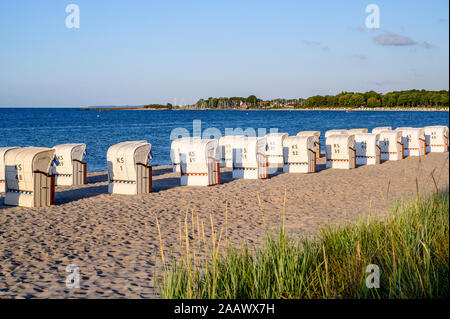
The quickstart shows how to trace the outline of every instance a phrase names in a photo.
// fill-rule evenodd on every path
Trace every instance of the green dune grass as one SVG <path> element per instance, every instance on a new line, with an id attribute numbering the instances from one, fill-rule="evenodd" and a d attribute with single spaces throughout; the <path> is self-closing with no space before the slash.
<path id="1" fill-rule="evenodd" d="M 157 278 L 161 298 L 328 298 L 449 298 L 449 194 L 447 189 L 429 197 L 417 199 L 409 203 L 398 204 L 384 221 L 371 220 L 347 226 L 322 229 L 317 239 L 311 240 L 304 238 L 297 240 L 288 238 L 282 225 L 278 234 L 266 234 L 263 247 L 251 249 L 244 245 L 238 249 L 226 244 L 220 244 L 226 242 L 222 232 L 217 233 L 211 220 L 211 239 L 206 243 L 203 225 L 186 215 L 183 238 L 180 224 L 180 239 L 183 257 L 166 264 L 161 240 L 161 255 L 164 266 L 163 274 Z M 365 283 L 370 273 L 366 273 L 366 267 L 373 264 L 379 267 L 379 288 L 368 288 Z M 207 254 L 198 254 L 202 247 L 208 250 Z"/>

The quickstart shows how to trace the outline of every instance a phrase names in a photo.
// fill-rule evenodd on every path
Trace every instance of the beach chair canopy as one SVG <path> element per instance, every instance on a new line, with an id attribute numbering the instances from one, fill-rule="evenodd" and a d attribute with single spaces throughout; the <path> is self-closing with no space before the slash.
<path id="1" fill-rule="evenodd" d="M 243 137 L 243 135 L 228 135 L 221 137 L 219 140 L 219 145 L 220 159 L 223 161 L 232 161 L 233 157 L 233 149 L 236 139 Z"/>
<path id="2" fill-rule="evenodd" d="M 55 157 L 55 150 L 49 148 L 37 147 L 25 147 L 23 148 L 18 148 L 10 150 L 6 153 L 5 159 L 7 188 L 10 190 L 25 191 L 33 192 L 35 187 L 34 178 L 34 172 L 38 171 L 48 175 L 51 165 Z"/>
<path id="3" fill-rule="evenodd" d="M 392 127 L 388 126 L 384 127 L 376 127 L 372 129 L 372 133 L 375 134 L 377 134 L 381 132 L 381 131 L 392 130 Z"/>
<path id="4" fill-rule="evenodd" d="M 0 147 L 0 183 L 5 183 L 5 157 L 7 152 L 14 149 L 16 149 L 19 147 Z"/>
<path id="5" fill-rule="evenodd" d="M 310 158 L 309 152 L 314 150 L 315 137 L 311 135 L 307 136 L 308 135 L 300 136 L 289 136 L 284 139 L 284 163 L 302 163 L 309 162 Z"/>
<path id="6" fill-rule="evenodd" d="M 398 127 L 394 130 L 397 131 L 403 131 L 404 130 L 413 129 L 413 127 Z"/>
<path id="7" fill-rule="evenodd" d="M 425 136 L 426 138 L 427 146 L 431 145 L 432 147 L 433 145 L 440 146 L 444 145 L 448 146 L 449 128 L 446 126 L 426 126 L 428 127 L 424 127 Z"/>
<path id="8" fill-rule="evenodd" d="M 235 144 L 233 151 L 233 167 L 258 167 L 258 155 L 265 155 L 267 143 L 265 137 L 251 137 L 243 136 L 236 139 Z"/>
<path id="9" fill-rule="evenodd" d="M 379 145 L 381 149 L 381 151 L 385 153 L 392 152 L 398 152 L 398 144 L 401 143 L 402 139 L 402 132 L 400 131 L 391 130 L 387 130 L 385 131 L 381 131 L 379 134 Z"/>
<path id="10" fill-rule="evenodd" d="M 53 166 L 53 173 L 58 174 L 73 174 L 73 162 L 74 160 L 78 161 L 82 161 L 86 151 L 86 144 L 62 144 L 54 146 L 55 154 L 58 164 L 59 165 Z"/>
<path id="11" fill-rule="evenodd" d="M 356 155 L 359 156 L 363 156 L 374 157 L 380 155 L 377 151 L 379 146 L 379 140 L 380 136 L 379 134 L 367 133 L 358 133 L 360 134 L 355 134 L 355 145 Z"/>
<path id="12" fill-rule="evenodd" d="M 181 170 L 182 174 L 203 173 L 207 172 L 209 163 L 217 160 L 218 152 L 218 140 L 212 139 L 193 139 L 183 141 L 179 146 L 180 152 L 180 156 Z"/>
<path id="13" fill-rule="evenodd" d="M 329 136 L 334 135 L 341 134 L 345 135 L 349 135 L 348 132 L 348 130 L 340 129 L 332 129 L 334 130 L 330 130 L 326 131 L 325 135 L 325 139 L 327 139 Z"/>
<path id="14" fill-rule="evenodd" d="M 321 133 L 320 131 L 302 131 L 297 133 L 297 136 L 313 136 L 316 142 L 319 142 L 320 137 Z"/>
<path id="15" fill-rule="evenodd" d="M 110 147 L 107 152 L 108 172 L 110 180 L 121 181 L 137 181 L 137 171 L 136 166 L 137 164 L 148 165 L 151 149 L 151 144 L 144 140 L 142 141 L 127 141 L 116 144 Z"/>
<path id="16" fill-rule="evenodd" d="M 368 133 L 368 129 L 366 128 L 358 128 L 354 129 L 351 129 L 347 130 L 347 134 L 351 135 L 354 134 L 364 133 Z"/>
<path id="17" fill-rule="evenodd" d="M 199 140 L 202 138 L 198 137 L 184 137 L 182 138 L 176 139 L 172 141 L 171 146 L 171 159 L 173 164 L 175 165 L 179 165 L 180 163 L 180 145 L 186 142 L 186 141 Z"/>
<path id="18" fill-rule="evenodd" d="M 327 137 L 326 142 L 326 156 L 327 160 L 330 159 L 346 159 L 353 155 L 353 151 L 350 149 L 354 148 L 355 142 L 355 135 L 335 134 L 337 135 L 331 135 Z"/>
<path id="19" fill-rule="evenodd" d="M 268 148 L 266 152 L 266 155 L 271 156 L 283 156 L 283 142 L 286 137 L 288 137 L 288 133 L 270 133 L 270 134 L 265 135 Z"/>
<path id="20" fill-rule="evenodd" d="M 402 142 L 405 146 L 405 149 L 418 148 L 419 148 L 424 145 L 425 139 L 425 132 L 423 128 L 403 128 L 402 130 L 401 128 L 402 136 Z"/>

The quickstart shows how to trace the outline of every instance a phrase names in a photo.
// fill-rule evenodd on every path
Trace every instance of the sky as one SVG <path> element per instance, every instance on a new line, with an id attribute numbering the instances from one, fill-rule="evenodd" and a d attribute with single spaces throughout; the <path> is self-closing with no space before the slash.
<path id="1" fill-rule="evenodd" d="M 216 0 L 212 1 L 94 0 L 1 0 L 0 5 L 0 107 L 71 107 L 101 105 L 139 105 L 155 103 L 187 104 L 196 102 L 199 98 L 255 95 L 262 99 L 308 97 L 313 95 L 337 94 L 342 91 L 361 92 L 372 90 L 383 92 L 411 89 L 449 90 L 449 2 L 440 0 L 336 1 L 317 1 Z M 379 28 L 368 28 L 366 6 L 375 3 L 379 9 Z M 67 28 L 66 21 L 75 22 L 65 8 L 73 3 L 79 7 L 79 28 Z"/>

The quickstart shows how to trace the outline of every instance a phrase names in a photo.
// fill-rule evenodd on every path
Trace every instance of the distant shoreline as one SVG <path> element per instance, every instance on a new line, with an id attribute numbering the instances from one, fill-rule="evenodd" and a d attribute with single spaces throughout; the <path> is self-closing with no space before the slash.
<path id="1" fill-rule="evenodd" d="M 139 107 L 133 108 L 129 108 L 117 107 L 119 108 L 107 107 L 104 108 L 100 107 L 96 107 L 94 108 L 78 108 L 78 110 L 89 111 L 149 111 L 167 110 L 180 111 L 249 111 L 344 111 L 348 112 L 359 111 L 403 111 L 438 112 L 449 112 L 449 108 L 435 108 L 401 107 L 387 107 L 365 108 L 260 108 L 238 109 L 226 109 L 204 108 L 172 108 L 174 109 L 166 108 L 143 108 Z"/>

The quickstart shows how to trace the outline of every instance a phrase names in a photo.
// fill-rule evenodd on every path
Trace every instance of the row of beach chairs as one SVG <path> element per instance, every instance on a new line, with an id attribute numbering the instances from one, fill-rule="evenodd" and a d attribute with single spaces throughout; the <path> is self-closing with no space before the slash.
<path id="1" fill-rule="evenodd" d="M 290 137 L 287 133 L 271 133 L 264 137 L 224 136 L 218 140 L 193 137 L 175 139 L 171 145 L 171 157 L 174 171 L 180 172 L 180 185 L 209 186 L 220 184 L 220 173 L 222 167 L 231 167 L 233 179 L 268 179 L 270 173 L 274 173 L 280 169 L 286 173 L 316 173 L 317 161 L 321 157 L 320 131 L 304 131 Z M 86 144 L 62 144 L 52 148 L 32 147 L 0 147 L 0 192 L 5 193 L 5 205 L 32 207 L 42 207 L 54 204 L 55 198 L 55 186 L 83 185 L 87 183 L 87 171 L 86 164 L 83 160 L 86 153 Z M 355 168 L 359 165 L 376 165 L 389 160 L 400 160 L 408 156 L 420 156 L 430 152 L 447 152 L 449 145 L 449 131 L 447 126 L 430 126 L 423 128 L 401 127 L 394 130 L 390 127 L 375 127 L 370 134 L 367 129 L 330 130 L 325 133 L 326 168 L 349 169 Z M 136 195 L 152 192 L 151 144 L 144 140 L 123 142 L 109 147 L 107 154 L 108 178 L 108 192 L 112 194 Z"/>

